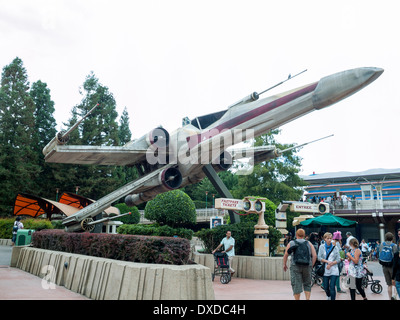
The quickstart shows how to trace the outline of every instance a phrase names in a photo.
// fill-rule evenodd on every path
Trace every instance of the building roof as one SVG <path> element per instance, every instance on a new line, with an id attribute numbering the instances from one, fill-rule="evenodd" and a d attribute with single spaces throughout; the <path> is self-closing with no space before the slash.
<path id="1" fill-rule="evenodd" d="M 373 181 L 383 181 L 389 179 L 400 179 L 400 169 L 384 169 L 380 168 L 378 169 L 372 169 L 361 172 L 347 172 L 343 171 L 339 172 L 334 172 L 319 174 L 315 174 L 307 176 L 301 176 L 302 179 L 311 185 L 320 184 L 328 184 L 344 182 L 363 182 L 366 180 L 370 182 Z"/>

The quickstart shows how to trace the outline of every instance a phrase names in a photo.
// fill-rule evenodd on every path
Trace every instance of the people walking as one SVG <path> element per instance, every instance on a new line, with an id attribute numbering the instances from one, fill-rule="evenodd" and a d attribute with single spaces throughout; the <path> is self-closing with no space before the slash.
<path id="1" fill-rule="evenodd" d="M 379 248 L 379 262 L 382 266 L 383 273 L 385 278 L 385 281 L 388 287 L 388 294 L 389 300 L 394 299 L 392 295 L 392 291 L 393 265 L 393 261 L 394 257 L 399 251 L 396 244 L 394 242 L 394 235 L 390 232 L 385 233 L 385 239 L 382 243 Z"/>
<path id="2" fill-rule="evenodd" d="M 349 242 L 350 250 L 346 255 L 349 260 L 348 275 L 350 279 L 349 288 L 350 292 L 351 300 L 356 300 L 356 288 L 365 301 L 367 300 L 364 289 L 362 287 L 362 279 L 364 275 L 364 269 L 362 259 L 362 255 L 360 249 L 358 249 L 359 243 L 357 239 L 353 237 Z"/>
<path id="3" fill-rule="evenodd" d="M 296 232 L 296 239 L 289 242 L 286 248 L 284 257 L 283 258 L 283 270 L 286 272 L 288 268 L 286 264 L 290 253 L 291 257 L 290 274 L 292 290 L 295 300 L 300 300 L 300 294 L 304 291 L 306 300 L 309 300 L 311 295 L 311 277 L 312 267 L 315 263 L 317 256 L 314 246 L 309 241 L 305 240 L 305 230 L 300 228 Z"/>
<path id="4" fill-rule="evenodd" d="M 340 262 L 338 265 L 339 272 L 339 276 L 337 277 L 336 284 L 337 292 L 340 293 L 345 293 L 345 291 L 340 288 L 340 276 L 342 272 L 344 264 L 345 256 L 345 254 L 343 250 L 342 249 L 342 244 L 341 239 L 342 241 L 341 231 L 337 231 L 333 233 L 332 240 L 333 246 L 334 244 L 337 248 L 338 247 L 340 258 Z"/>
<path id="5" fill-rule="evenodd" d="M 324 238 L 325 244 L 320 246 L 318 253 L 318 260 L 325 265 L 325 269 L 323 277 L 323 287 L 326 293 L 328 300 L 336 300 L 336 289 L 335 287 L 337 278 L 339 277 L 339 270 L 338 265 L 340 262 L 340 258 L 339 249 L 332 242 L 332 234 L 328 232 L 324 234 Z"/>

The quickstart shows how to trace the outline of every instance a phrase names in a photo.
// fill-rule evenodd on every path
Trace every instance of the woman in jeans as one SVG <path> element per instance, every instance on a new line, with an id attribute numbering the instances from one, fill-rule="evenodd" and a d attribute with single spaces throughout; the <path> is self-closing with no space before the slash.
<path id="1" fill-rule="evenodd" d="M 328 232 L 323 235 L 325 243 L 320 246 L 318 253 L 318 259 L 321 263 L 325 263 L 325 270 L 323 278 L 323 287 L 329 300 L 335 300 L 336 296 L 336 281 L 339 276 L 339 270 L 338 265 L 341 261 L 338 247 L 332 244 L 332 234 Z"/>
<path id="2" fill-rule="evenodd" d="M 356 300 L 356 288 L 360 293 L 364 300 L 367 300 L 364 289 L 362 287 L 362 279 L 364 275 L 364 269 L 363 265 L 361 251 L 358 249 L 359 245 L 358 239 L 352 238 L 349 243 L 351 250 L 346 255 L 349 261 L 348 275 L 350 279 L 350 290 L 351 300 Z"/>

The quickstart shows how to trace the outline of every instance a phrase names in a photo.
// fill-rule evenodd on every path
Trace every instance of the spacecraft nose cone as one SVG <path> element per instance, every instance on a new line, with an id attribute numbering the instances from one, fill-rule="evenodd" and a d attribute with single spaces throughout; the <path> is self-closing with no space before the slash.
<path id="1" fill-rule="evenodd" d="M 314 108 L 318 110 L 333 104 L 351 95 L 360 90 L 374 81 L 382 74 L 384 70 L 380 68 L 366 67 L 362 68 L 353 69 L 334 74 L 323 78 L 319 81 L 312 97 Z"/>

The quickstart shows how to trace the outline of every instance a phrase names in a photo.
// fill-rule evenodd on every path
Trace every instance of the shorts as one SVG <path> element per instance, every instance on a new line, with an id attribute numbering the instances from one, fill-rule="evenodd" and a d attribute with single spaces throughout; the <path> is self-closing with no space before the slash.
<path id="1" fill-rule="evenodd" d="M 385 281 L 388 286 L 392 286 L 392 278 L 393 270 L 392 266 L 388 267 L 386 266 L 382 266 L 383 272 L 385 279 Z"/>
<path id="2" fill-rule="evenodd" d="M 291 283 L 293 292 L 294 295 L 299 294 L 304 291 L 311 292 L 311 278 L 312 266 L 301 266 L 292 264 L 290 268 Z"/>

